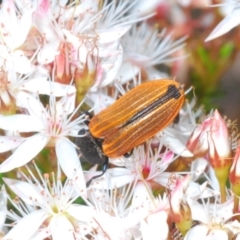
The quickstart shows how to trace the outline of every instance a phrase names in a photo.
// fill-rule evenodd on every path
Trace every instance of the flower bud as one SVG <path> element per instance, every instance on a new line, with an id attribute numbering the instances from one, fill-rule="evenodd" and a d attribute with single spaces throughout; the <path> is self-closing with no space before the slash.
<path id="1" fill-rule="evenodd" d="M 83 99 L 90 88 L 94 83 L 96 78 L 96 67 L 92 59 L 91 60 L 91 56 L 87 56 L 87 61 L 82 71 L 80 71 L 77 69 L 76 69 L 74 78 L 75 84 L 77 91 L 77 96 L 76 105 L 78 105 Z"/>
<path id="2" fill-rule="evenodd" d="M 232 162 L 231 157 L 231 144 L 230 138 L 228 132 L 228 128 L 226 123 L 217 110 L 216 109 L 212 118 L 212 124 L 210 129 L 207 133 L 208 145 L 208 159 L 213 168 L 219 168 L 226 167 L 230 168 Z"/>
<path id="3" fill-rule="evenodd" d="M 207 133 L 210 129 L 211 128 L 212 120 L 213 119 L 209 118 L 205 120 L 204 121 L 201 125 L 199 125 L 197 126 L 189 138 L 187 143 L 186 146 L 189 151 L 193 153 L 195 158 L 200 157 L 202 157 L 206 155 L 208 150 Z"/>
<path id="4" fill-rule="evenodd" d="M 222 118 L 217 110 L 215 110 L 215 111 L 212 118 L 212 123 L 210 129 L 207 133 L 208 151 L 207 159 L 213 168 L 220 187 L 221 199 L 222 203 L 226 201 L 226 183 L 228 179 L 229 171 L 230 168 L 232 163 L 231 154 L 231 144 L 230 137 L 229 137 L 227 125 L 224 119 Z"/>
<path id="5" fill-rule="evenodd" d="M 187 143 L 187 149 L 193 153 L 195 158 L 204 157 L 207 155 L 207 158 L 213 167 L 219 167 L 225 165 L 227 160 L 231 157 L 230 137 L 229 137 L 227 125 L 224 119 L 222 118 L 217 110 L 215 110 L 212 116 L 204 120 L 202 124 L 197 127 L 191 135 Z"/>
<path id="6" fill-rule="evenodd" d="M 232 191 L 238 196 L 240 196 L 240 147 L 239 145 L 236 151 L 232 166 L 231 167 L 229 176 L 229 180 L 232 186 Z"/>
<path id="7" fill-rule="evenodd" d="M 55 81 L 64 84 L 68 84 L 71 82 L 72 76 L 70 68 L 69 55 L 69 53 L 71 46 L 67 44 L 61 44 L 59 48 L 59 55 L 58 55 L 55 57 L 56 71 Z"/>
<path id="8" fill-rule="evenodd" d="M 185 201 L 184 200 L 184 195 L 187 189 L 190 182 L 191 177 L 192 176 L 188 175 L 182 179 L 177 181 L 175 187 L 171 193 L 170 205 L 171 207 L 171 213 L 172 219 L 175 223 L 178 229 L 181 233 L 184 236 L 188 231 L 191 227 L 192 223 L 192 217 L 191 210 L 189 204 Z"/>

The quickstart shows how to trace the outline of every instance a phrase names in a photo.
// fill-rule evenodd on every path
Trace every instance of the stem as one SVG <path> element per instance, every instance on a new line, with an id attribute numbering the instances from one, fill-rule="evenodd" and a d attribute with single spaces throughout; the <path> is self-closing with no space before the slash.
<path id="1" fill-rule="evenodd" d="M 234 213 L 238 213 L 239 199 L 239 198 L 234 195 L 233 200 L 234 200 L 233 213 L 234 215 Z M 239 219 L 239 215 L 238 217 L 233 217 L 233 220 L 238 220 Z"/>
<path id="2" fill-rule="evenodd" d="M 219 180 L 220 189 L 221 199 L 221 203 L 227 202 L 226 201 L 226 191 L 225 186 L 226 188 L 225 182 L 221 181 L 221 183 Z"/>
<path id="3" fill-rule="evenodd" d="M 227 202 L 226 201 L 226 184 L 229 174 L 229 170 L 230 166 L 231 165 L 227 164 L 223 167 L 219 168 L 215 168 L 214 170 L 216 177 L 218 180 L 220 188 L 221 199 L 221 203 Z"/>
<path id="4" fill-rule="evenodd" d="M 232 184 L 231 187 L 233 194 L 234 192 L 233 199 L 233 215 L 236 214 L 238 214 L 239 200 L 240 192 L 240 188 L 239 184 L 235 183 L 237 184 Z M 239 220 L 239 216 L 235 216 L 231 219 L 235 220 Z"/>

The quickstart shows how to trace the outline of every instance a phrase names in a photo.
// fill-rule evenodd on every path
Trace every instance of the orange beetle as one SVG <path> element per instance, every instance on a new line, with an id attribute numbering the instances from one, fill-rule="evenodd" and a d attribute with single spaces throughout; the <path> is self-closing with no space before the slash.
<path id="1" fill-rule="evenodd" d="M 88 122 L 89 132 L 86 130 L 80 130 L 79 134 L 85 134 L 85 137 L 81 138 L 77 138 L 76 143 L 80 149 L 79 151 L 85 161 L 95 164 L 99 163 L 104 165 L 102 174 L 94 177 L 90 181 L 93 179 L 103 175 L 107 169 L 108 163 L 108 157 L 115 158 L 126 154 L 134 148 L 147 140 L 166 127 L 175 119 L 184 102 L 184 91 L 180 84 L 173 80 L 154 80 L 152 81 L 146 82 L 134 88 L 120 98 L 114 103 L 96 115 Z"/>

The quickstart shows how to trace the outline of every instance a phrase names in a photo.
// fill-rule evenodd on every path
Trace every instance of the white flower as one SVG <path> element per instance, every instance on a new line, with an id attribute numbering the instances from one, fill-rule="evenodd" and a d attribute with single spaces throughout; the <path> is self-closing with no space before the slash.
<path id="1" fill-rule="evenodd" d="M 130 28 L 132 23 L 139 21 L 141 19 L 130 12 L 136 6 L 138 1 L 127 2 L 127 1 L 109 2 L 105 1 L 101 5 L 96 1 L 89 0 L 89 1 L 74 2 L 70 4 L 64 3 L 60 6 L 54 1 L 47 4 L 43 1 L 41 1 L 34 15 L 33 21 L 42 36 L 45 40 L 43 46 L 38 55 L 38 62 L 42 64 L 48 64 L 56 61 L 56 67 L 57 75 L 65 74 L 70 79 L 76 69 L 83 70 L 89 54 L 96 59 L 97 78 L 96 83 L 93 88 L 99 85 L 102 87 L 111 83 L 117 75 L 122 63 L 122 49 L 119 43 L 120 39 Z"/>
<path id="2" fill-rule="evenodd" d="M 88 32 L 93 33 L 93 23 L 95 22 L 90 19 L 96 14 L 97 8 L 97 2 L 91 0 L 89 1 L 73 2 L 68 5 L 66 1 L 62 1 L 60 5 L 58 1 L 40 1 L 37 9 L 34 14 L 33 21 L 39 32 L 43 36 L 45 40 L 43 47 L 38 55 L 38 59 L 39 63 L 44 64 L 50 63 L 54 61 L 55 57 L 60 54 L 65 54 L 66 62 L 77 61 L 75 58 L 78 54 L 78 48 L 81 46 L 79 53 L 79 55 L 85 63 L 87 53 L 93 49 L 93 46 L 91 49 L 87 50 L 88 47 L 90 47 L 92 41 L 96 38 L 95 34 L 86 37 L 86 39 L 77 37 L 77 35 L 83 34 L 84 32 Z M 70 67 L 66 65 L 64 67 L 66 71 Z M 75 37 L 74 39 L 72 35 Z"/>
<path id="3" fill-rule="evenodd" d="M 96 31 L 100 37 L 99 41 L 100 45 L 105 43 L 113 43 L 120 39 L 131 27 L 135 23 L 143 20 L 149 18 L 155 14 L 154 12 L 143 17 L 138 16 L 146 10 L 144 9 L 139 9 L 139 0 L 127 1 L 123 0 L 119 0 L 118 2 L 110 2 L 105 1 L 102 6 L 102 8 L 99 12 L 97 17 L 98 19 L 96 26 Z"/>
<path id="4" fill-rule="evenodd" d="M 56 82 L 52 82 L 50 83 L 48 74 L 46 70 L 42 67 L 37 68 L 33 71 L 25 75 L 20 74 L 15 71 L 7 71 L 3 66 L 0 72 L 0 104 L 1 108 L 0 113 L 3 114 L 7 112 L 11 114 L 15 113 L 16 107 L 24 107 L 21 101 L 25 101 L 22 97 L 26 98 L 26 95 L 39 94 L 46 94 L 48 95 L 53 94 L 57 97 L 66 95 L 68 91 L 68 93 L 72 93 L 76 92 L 75 87 L 71 86 L 64 85 Z"/>
<path id="5" fill-rule="evenodd" d="M 99 228 L 111 239 L 124 239 L 128 240 L 135 239 L 167 239 L 168 233 L 169 231 L 167 221 L 169 206 L 167 196 L 154 198 L 153 196 L 149 197 L 149 192 L 146 191 L 144 185 L 139 185 L 135 187 L 138 188 L 138 195 L 133 196 L 135 190 L 134 189 L 132 183 L 123 187 L 106 190 L 98 189 L 92 189 L 89 192 L 89 196 L 90 202 L 96 210 L 94 218 L 99 224 Z M 157 226 L 161 225 L 161 233 Z M 99 230 L 99 234 L 94 237 L 102 234 Z"/>
<path id="6" fill-rule="evenodd" d="M 150 239 L 157 240 L 163 240 L 168 239 L 169 232 L 169 228 L 167 220 L 170 216 L 170 209 L 169 200 L 166 194 L 161 195 L 163 196 L 158 195 L 157 197 L 153 197 L 152 193 L 145 190 L 146 186 L 142 184 L 137 186 L 138 190 L 137 189 L 138 194 L 134 196 L 133 201 L 132 199 L 132 204 L 135 208 L 135 215 L 136 213 L 140 222 L 140 229 L 143 239 L 144 240 Z M 161 225 L 161 231 L 159 231 L 159 227 L 157 227 Z"/>
<path id="7" fill-rule="evenodd" d="M 7 213 L 7 195 L 5 191 L 5 187 L 3 186 L 1 187 L 0 198 L 0 238 L 1 236 L 1 235 L 7 232 L 7 230 L 5 226 L 4 225 L 6 219 Z"/>
<path id="8" fill-rule="evenodd" d="M 202 199 L 206 198 L 219 196 L 219 192 L 216 192 L 211 189 L 207 187 L 208 183 L 209 182 L 204 182 L 203 184 L 199 184 L 192 181 L 192 179 L 191 175 L 187 175 L 184 177 L 180 177 L 175 181 L 175 185 L 171 193 L 171 208 L 174 214 L 179 217 L 182 214 L 181 209 L 181 204 L 187 203 L 190 208 L 192 212 L 195 212 L 195 204 L 198 199 L 204 200 Z"/>
<path id="9" fill-rule="evenodd" d="M 121 42 L 123 47 L 124 57 L 124 62 L 119 74 L 118 75 L 118 79 L 123 83 L 125 83 L 131 79 L 143 69 L 146 72 L 149 79 L 158 78 L 162 78 L 163 76 L 160 72 L 155 70 L 153 67 L 158 64 L 164 63 L 168 63 L 177 59 L 171 56 L 171 55 L 184 46 L 185 37 L 178 40 L 174 41 L 171 34 L 167 35 L 164 29 L 159 35 L 158 30 L 151 28 L 147 23 L 142 23 L 141 25 L 135 24 L 129 32 L 123 38 Z"/>
<path id="10" fill-rule="evenodd" d="M 119 44 L 119 46 L 112 50 L 112 53 L 108 55 L 110 56 L 104 57 L 102 57 L 98 56 L 97 73 L 95 84 L 91 87 L 91 91 L 96 93 L 99 89 L 99 87 L 104 87 L 110 85 L 115 79 L 122 65 L 122 59 L 123 57 L 122 48 Z M 105 50 L 108 51 L 106 46 Z M 111 51 L 111 48 L 108 50 Z"/>
<path id="11" fill-rule="evenodd" d="M 50 95 L 49 104 L 45 109 L 40 100 L 29 95 L 25 95 L 22 91 L 22 101 L 25 100 L 24 105 L 28 111 L 29 115 L 25 114 L 19 114 L 7 116 L 0 116 L 0 127 L 1 129 L 27 133 L 36 132 L 36 133 L 29 137 L 24 139 L 24 141 L 18 140 L 18 142 L 13 142 L 11 149 L 16 148 L 12 155 L 0 165 L 0 172 L 6 172 L 18 167 L 22 166 L 30 161 L 45 147 L 55 147 L 56 154 L 60 165 L 67 176 L 72 177 L 79 170 L 79 180 L 84 186 L 84 182 L 82 174 L 81 165 L 74 145 L 68 138 L 68 136 L 76 137 L 80 128 L 82 127 L 83 120 L 82 116 L 73 120 L 73 117 L 78 109 L 74 109 L 75 98 L 75 94 L 69 94 L 57 101 L 54 96 Z M 9 149 L 10 141 L 15 141 L 13 137 L 6 136 L 0 144 L 3 146 L 1 150 Z"/>
<path id="12" fill-rule="evenodd" d="M 98 224 L 98 229 L 103 231 L 98 231 L 94 237 L 97 239 L 101 239 L 100 237 L 103 233 L 107 235 L 110 239 L 122 239 L 131 240 L 136 233 L 140 234 L 139 225 L 141 218 L 136 209 L 138 207 L 140 208 L 140 204 L 139 206 L 131 204 L 133 192 L 132 185 L 130 184 L 120 188 L 108 190 L 96 189 L 92 189 L 88 193 L 89 200 L 89 204 L 96 210 L 94 218 Z"/>
<path id="13" fill-rule="evenodd" d="M 16 72 L 26 74 L 33 70 L 33 66 L 28 58 L 20 47 L 23 45 L 28 35 L 32 25 L 32 14 L 34 9 L 31 4 L 23 6 L 19 8 L 15 6 L 14 1 L 8 0 L 4 0 L 1 5 L 0 14 L 1 35 L 0 42 L 0 67 L 5 63 L 8 70 L 15 70 Z"/>
<path id="14" fill-rule="evenodd" d="M 230 220 L 233 215 L 232 211 L 233 207 L 233 200 L 231 199 L 224 203 L 220 205 L 215 202 L 214 204 L 211 204 L 209 199 L 206 203 L 202 200 L 202 204 L 195 202 L 193 208 L 191 208 L 192 212 L 192 216 L 193 220 L 195 220 L 200 223 L 190 229 L 184 239 L 185 240 L 191 240 L 193 239 L 200 240 L 204 239 L 209 240 L 221 239 L 226 240 L 232 235 L 231 231 L 234 227 L 234 222 Z"/>
<path id="15" fill-rule="evenodd" d="M 131 14 L 130 15 L 130 11 L 134 9 L 137 5 L 137 0 L 132 1 L 132 2 L 120 0 L 118 3 L 114 2 L 109 3 L 105 1 L 100 12 L 99 10 L 98 16 L 99 15 L 96 27 L 96 30 L 100 37 L 99 41 L 100 45 L 103 44 L 109 43 L 113 43 L 120 39 L 130 28 L 132 24 L 132 23 L 136 22 L 140 20 L 135 16 Z"/>
<path id="16" fill-rule="evenodd" d="M 96 189 L 89 190 L 89 198 L 93 206 L 96 210 L 96 216 L 93 218 L 97 219 L 100 227 L 110 239 L 124 239 L 128 240 L 137 239 L 159 239 L 163 240 L 167 238 L 169 231 L 167 220 L 169 211 L 169 205 L 167 196 L 164 193 L 163 197 L 153 197 L 150 192 L 147 192 L 144 185 L 140 185 L 136 186 L 138 194 L 133 196 L 135 190 L 131 184 L 130 184 L 123 187 L 106 190 Z M 161 225 L 161 232 L 159 229 L 158 225 Z"/>
<path id="17" fill-rule="evenodd" d="M 44 239 L 49 238 L 57 240 L 62 239 L 76 240 L 76 235 L 83 237 L 78 239 L 85 239 L 84 237 L 92 228 L 88 226 L 92 219 L 94 210 L 89 206 L 73 203 L 77 198 L 81 197 L 81 191 L 76 191 L 77 189 L 75 179 L 67 179 L 62 185 L 60 171 L 56 177 L 54 173 L 50 174 L 44 174 L 43 177 L 35 165 L 35 169 L 37 173 L 36 177 L 28 167 L 26 167 L 31 177 L 28 177 L 21 172 L 20 172 L 25 180 L 21 181 L 13 179 L 5 178 L 3 179 L 6 184 L 18 197 L 14 200 L 8 199 L 17 210 L 18 214 L 9 211 L 7 214 L 9 219 L 14 222 L 12 229 L 5 235 L 4 240 L 10 239 L 14 240 L 23 239 Z"/>
<path id="18" fill-rule="evenodd" d="M 230 1 L 226 3 L 226 2 L 217 6 L 227 7 L 231 7 L 232 8 L 230 12 L 229 10 L 228 13 L 226 17 L 219 23 L 205 41 L 209 41 L 222 35 L 228 32 L 233 28 L 240 24 L 240 5 L 239 1 L 235 0 L 236 1 Z"/>

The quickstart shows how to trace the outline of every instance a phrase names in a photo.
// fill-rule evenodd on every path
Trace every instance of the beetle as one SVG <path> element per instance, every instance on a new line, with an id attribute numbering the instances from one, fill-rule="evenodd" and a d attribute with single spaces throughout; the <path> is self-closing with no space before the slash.
<path id="1" fill-rule="evenodd" d="M 121 97 L 114 103 L 93 117 L 88 113 L 85 114 L 89 117 L 85 122 L 88 126 L 90 130 L 82 129 L 79 131 L 79 135 L 84 135 L 84 137 L 76 138 L 76 144 L 79 148 L 79 152 L 81 155 L 81 159 L 92 164 L 103 164 L 102 173 L 99 175 L 95 176 L 87 182 L 87 186 L 89 186 L 92 180 L 101 176 L 105 173 L 108 167 L 108 158 L 114 158 L 122 156 L 128 157 L 133 148 L 144 142 L 169 125 L 175 118 L 178 114 L 184 102 L 185 97 L 183 88 L 177 81 L 165 79 L 166 80 L 153 80 L 142 84 L 134 88 Z"/>

